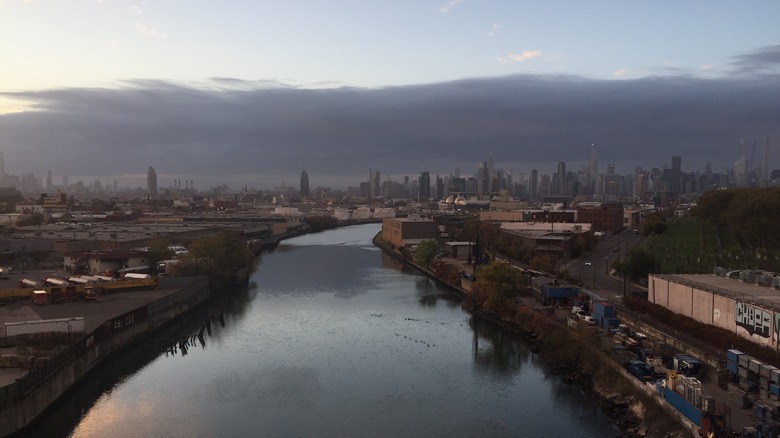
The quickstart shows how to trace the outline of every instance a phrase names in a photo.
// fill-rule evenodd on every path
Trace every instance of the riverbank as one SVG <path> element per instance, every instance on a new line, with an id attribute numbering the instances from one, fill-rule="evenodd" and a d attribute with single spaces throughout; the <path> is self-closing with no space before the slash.
<path id="1" fill-rule="evenodd" d="M 601 351 L 594 329 L 584 324 L 576 324 L 574 331 L 559 319 L 564 315 L 551 314 L 542 308 L 532 307 L 515 302 L 502 314 L 483 310 L 472 291 L 437 275 L 434 271 L 418 265 L 383 241 L 379 234 L 373 238 L 373 243 L 387 254 L 435 281 L 450 288 L 464 298 L 464 308 L 478 318 L 501 328 L 516 337 L 525 339 L 544 361 L 551 374 L 558 375 L 566 382 L 577 386 L 593 396 L 612 420 L 616 431 L 623 437 L 675 437 L 690 436 L 692 431 L 673 421 L 663 422 L 646 420 L 668 417 L 667 413 L 649 396 L 635 387 L 626 377 L 621 367 Z M 455 272 L 463 271 L 462 266 L 456 266 Z"/>
<path id="2" fill-rule="evenodd" d="M 159 285 L 163 292 L 159 291 L 155 294 L 128 292 L 102 298 L 97 301 L 84 301 L 46 307 L 46 311 L 85 315 L 96 327 L 51 357 L 38 358 L 27 372 L 9 385 L 0 387 L 0 436 L 18 435 L 44 415 L 51 406 L 107 359 L 114 356 L 135 342 L 142 339 L 185 314 L 208 299 L 211 295 L 206 277 L 168 278 Z"/>

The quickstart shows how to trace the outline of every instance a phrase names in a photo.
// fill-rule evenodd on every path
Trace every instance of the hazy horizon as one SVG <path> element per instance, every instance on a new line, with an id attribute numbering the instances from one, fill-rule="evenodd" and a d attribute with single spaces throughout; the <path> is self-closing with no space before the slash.
<path id="1" fill-rule="evenodd" d="M 780 15 L 780 3 L 761 0 L 747 8 L 724 1 L 687 5 L 546 2 L 541 4 L 403 0 L 384 5 L 303 1 L 292 5 L 255 2 L 219 7 L 198 0 L 183 8 L 176 2 L 98 0 L 73 4 L 51 0 L 0 0 L 0 79 L 0 145 L 7 174 L 45 176 L 50 169 L 59 185 L 63 174 L 76 181 L 144 187 L 146 168 L 155 167 L 161 188 L 177 179 L 193 181 L 201 189 L 221 184 L 262 189 L 298 184 L 300 171 L 308 171 L 311 186 L 343 188 L 367 181 L 369 169 L 379 170 L 383 177 L 460 172 L 471 176 L 492 150 L 496 168 L 527 174 L 533 169 L 550 174 L 560 160 L 573 172 L 580 169 L 594 143 L 601 171 L 611 162 L 620 174 L 670 165 L 672 155 L 682 156 L 683 171 L 703 170 L 709 160 L 715 172 L 730 168 L 744 153 L 750 160 L 753 141 L 758 142 L 755 164 L 763 157 L 763 137 L 774 138 L 768 168 L 780 169 L 780 35 L 772 19 Z"/>

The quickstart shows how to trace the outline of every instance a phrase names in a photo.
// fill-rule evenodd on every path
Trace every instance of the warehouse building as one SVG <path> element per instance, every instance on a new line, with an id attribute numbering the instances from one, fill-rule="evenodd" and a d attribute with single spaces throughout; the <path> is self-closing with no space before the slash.
<path id="1" fill-rule="evenodd" d="M 653 274 L 648 277 L 648 300 L 672 311 L 689 317 L 697 321 L 722 328 L 754 342 L 778 350 L 780 338 L 780 292 L 774 279 L 776 274 L 759 275 L 752 271 L 723 271 L 723 275 L 669 275 Z"/>

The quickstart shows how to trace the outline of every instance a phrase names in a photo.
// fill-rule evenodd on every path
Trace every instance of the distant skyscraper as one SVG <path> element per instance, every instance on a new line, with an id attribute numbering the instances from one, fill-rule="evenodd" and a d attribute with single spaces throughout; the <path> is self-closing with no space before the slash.
<path id="1" fill-rule="evenodd" d="M 151 199 L 155 199 L 158 197 L 157 176 L 155 169 L 151 166 L 149 166 L 147 174 L 147 189 L 148 195 Z"/>
<path id="2" fill-rule="evenodd" d="M 489 191 L 490 183 L 490 175 L 489 166 L 488 162 L 482 161 L 481 160 L 478 171 L 477 184 L 477 190 L 479 195 L 485 194 Z"/>
<path id="3" fill-rule="evenodd" d="M 52 189 L 52 174 L 51 170 L 48 170 L 47 172 L 46 185 L 46 190 L 49 191 Z"/>
<path id="4" fill-rule="evenodd" d="M 558 171 L 556 181 L 556 194 L 565 196 L 567 193 L 566 170 L 566 163 L 562 161 L 558 163 Z"/>
<path id="5" fill-rule="evenodd" d="M 305 198 L 309 196 L 309 182 L 308 175 L 306 171 L 301 172 L 300 181 L 300 189 L 301 197 Z"/>
<path id="6" fill-rule="evenodd" d="M 677 193 L 681 193 L 682 186 L 681 181 L 682 177 L 681 166 L 681 156 L 672 156 L 672 160 L 670 188 L 673 192 Z"/>
<path id="7" fill-rule="evenodd" d="M 749 174 L 748 176 L 749 163 L 746 157 L 743 154 L 734 164 L 734 169 L 735 185 L 738 187 L 747 187 L 749 182 Z"/>
<path id="8" fill-rule="evenodd" d="M 598 168 L 596 156 L 596 149 L 595 144 L 592 144 L 588 162 L 588 168 L 589 172 L 588 179 L 588 185 L 591 189 L 591 193 L 596 193 L 596 188 L 599 175 L 598 172 Z"/>
<path id="9" fill-rule="evenodd" d="M 376 198 L 381 195 L 380 188 L 380 171 L 374 171 L 370 170 L 369 183 L 369 198 Z"/>
<path id="10" fill-rule="evenodd" d="M 418 188 L 419 192 L 419 198 L 426 200 L 431 197 L 430 174 L 429 172 L 421 172 L 419 180 Z"/>
<path id="11" fill-rule="evenodd" d="M 539 177 L 537 169 L 532 169 L 529 179 L 529 200 L 533 201 L 537 200 L 539 192 Z"/>

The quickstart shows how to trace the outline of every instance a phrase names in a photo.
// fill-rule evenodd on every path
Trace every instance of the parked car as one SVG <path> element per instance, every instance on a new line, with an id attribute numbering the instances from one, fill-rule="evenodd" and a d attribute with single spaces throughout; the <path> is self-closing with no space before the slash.
<path id="1" fill-rule="evenodd" d="M 589 325 L 596 325 L 596 319 L 592 316 L 586 316 L 586 317 L 582 319 Z"/>

